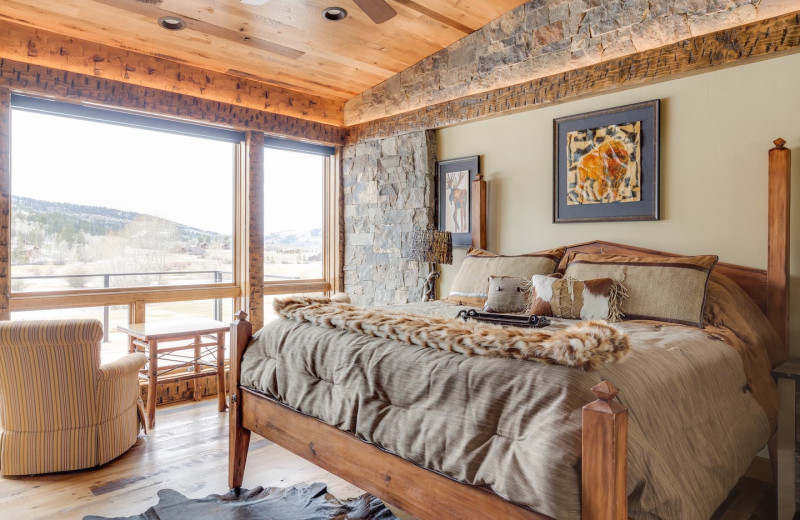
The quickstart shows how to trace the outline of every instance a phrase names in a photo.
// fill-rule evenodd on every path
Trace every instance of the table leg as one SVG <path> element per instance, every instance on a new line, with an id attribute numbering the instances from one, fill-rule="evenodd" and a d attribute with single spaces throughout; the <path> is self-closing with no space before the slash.
<path id="1" fill-rule="evenodd" d="M 216 355 L 217 369 L 218 401 L 218 409 L 220 413 L 228 409 L 226 401 L 225 380 L 225 372 L 224 368 L 225 362 L 225 333 L 217 333 L 217 351 Z"/>
<path id="2" fill-rule="evenodd" d="M 794 379 L 778 377 L 779 398 L 778 437 L 777 459 L 778 469 L 777 474 L 778 520 L 791 520 L 795 514 L 795 400 L 796 384 Z"/>
<path id="3" fill-rule="evenodd" d="M 194 369 L 195 377 L 193 381 L 193 397 L 195 401 L 201 400 L 202 396 L 200 390 L 200 380 L 199 375 L 201 371 L 200 359 L 201 355 L 201 349 L 199 345 L 201 344 L 201 336 L 194 336 Z"/>
<path id="4" fill-rule="evenodd" d="M 155 414 L 157 391 L 157 368 L 158 340 L 151 340 L 149 343 L 149 376 L 147 402 L 147 410 L 148 428 L 153 429 L 155 425 Z"/>

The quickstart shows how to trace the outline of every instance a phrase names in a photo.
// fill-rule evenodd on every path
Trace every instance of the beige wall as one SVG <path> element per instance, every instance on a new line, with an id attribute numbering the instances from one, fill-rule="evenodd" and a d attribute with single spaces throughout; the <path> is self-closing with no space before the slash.
<path id="1" fill-rule="evenodd" d="M 800 177 L 800 54 L 788 56 L 617 93 L 443 129 L 437 133 L 439 160 L 480 154 L 482 171 L 488 181 L 489 199 L 488 248 L 503 254 L 515 254 L 598 239 L 685 254 L 717 254 L 722 261 L 761 268 L 766 268 L 767 154 L 774 138 L 783 137 L 793 153 L 792 280 L 792 353 L 800 355 L 800 207 Z M 552 147 L 554 118 L 654 99 L 661 99 L 661 220 L 656 222 L 552 224 Z M 446 295 L 466 250 L 456 250 L 454 266 L 443 266 L 439 295 Z"/>

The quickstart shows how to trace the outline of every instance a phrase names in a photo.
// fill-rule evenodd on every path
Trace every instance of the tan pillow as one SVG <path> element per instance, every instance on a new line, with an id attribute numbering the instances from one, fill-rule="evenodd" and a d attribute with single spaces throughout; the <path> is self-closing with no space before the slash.
<path id="1" fill-rule="evenodd" d="M 712 255 L 685 257 L 642 257 L 577 253 L 566 266 L 565 276 L 583 280 L 606 277 L 622 282 L 627 290 L 628 296 L 622 304 L 622 311 L 627 319 L 648 319 L 688 325 L 702 328 L 708 278 L 719 257 Z"/>
<path id="2" fill-rule="evenodd" d="M 507 276 L 530 280 L 534 274 L 548 274 L 554 271 L 566 249 L 562 248 L 516 256 L 503 256 L 481 249 L 474 248 L 470 249 L 455 278 L 446 301 L 457 304 L 483 307 L 488 295 L 488 284 L 489 276 Z"/>
<path id="3" fill-rule="evenodd" d="M 526 296 L 528 289 L 529 282 L 525 279 L 505 276 L 489 276 L 488 295 L 483 311 L 489 313 L 522 313 L 527 309 L 528 305 Z"/>
<path id="4" fill-rule="evenodd" d="M 582 281 L 571 278 L 561 278 L 557 275 L 544 276 L 535 274 L 532 278 L 530 315 L 551 316 L 570 319 L 620 321 L 621 315 L 620 303 L 626 294 L 624 287 L 617 281 L 607 278 L 602 278 Z"/>

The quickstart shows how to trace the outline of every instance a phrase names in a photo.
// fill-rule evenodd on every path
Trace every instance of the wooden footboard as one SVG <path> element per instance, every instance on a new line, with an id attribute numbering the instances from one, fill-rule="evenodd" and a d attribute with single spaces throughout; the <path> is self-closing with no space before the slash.
<path id="1" fill-rule="evenodd" d="M 229 486 L 234 490 L 242 485 L 250 433 L 255 432 L 391 504 L 422 520 L 539 520 L 550 518 L 509 502 L 482 488 L 459 483 L 384 451 L 334 427 L 290 409 L 267 397 L 239 385 L 241 359 L 252 334 L 252 327 L 242 311 L 231 328 L 231 380 Z M 627 520 L 627 500 L 626 491 L 627 409 L 613 400 L 617 392 L 613 385 L 603 382 L 592 389 L 599 399 L 583 408 L 582 518 L 597 520 Z"/>

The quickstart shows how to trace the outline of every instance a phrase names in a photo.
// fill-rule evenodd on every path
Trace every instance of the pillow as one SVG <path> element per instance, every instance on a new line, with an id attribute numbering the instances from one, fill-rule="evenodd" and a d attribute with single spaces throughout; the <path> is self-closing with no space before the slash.
<path id="1" fill-rule="evenodd" d="M 480 249 L 474 248 L 469 250 L 452 284 L 449 295 L 445 300 L 455 304 L 483 307 L 488 295 L 488 281 L 490 275 L 499 276 L 508 276 L 530 280 L 534 274 L 551 274 L 566 250 L 562 248 L 516 256 L 503 256 Z"/>
<path id="2" fill-rule="evenodd" d="M 528 282 L 526 279 L 506 276 L 490 276 L 488 280 L 488 296 L 483 311 L 489 313 L 523 313 L 528 307 L 526 296 L 528 292 L 527 288 Z"/>
<path id="3" fill-rule="evenodd" d="M 620 307 L 621 301 L 626 295 L 624 287 L 617 281 L 607 278 L 602 278 L 582 281 L 571 278 L 560 278 L 560 275 L 535 275 L 532 277 L 531 304 L 528 313 L 532 315 L 588 320 L 606 320 L 610 322 L 619 322 L 622 315 Z"/>
<path id="4" fill-rule="evenodd" d="M 643 257 L 577 253 L 569 260 L 564 276 L 584 280 L 607 277 L 624 283 L 628 296 L 622 306 L 622 311 L 627 319 L 647 319 L 687 325 L 703 328 L 703 316 L 709 276 L 718 259 L 715 255 L 687 257 Z"/>

